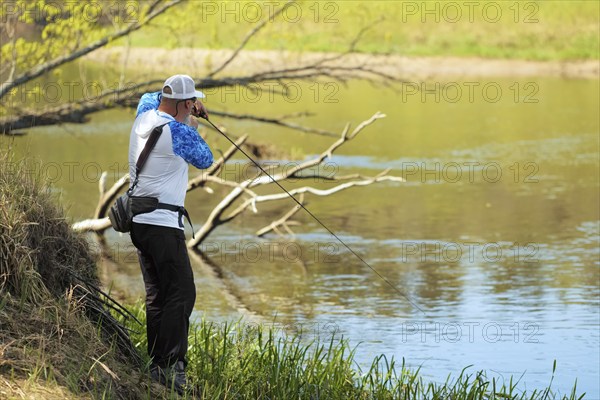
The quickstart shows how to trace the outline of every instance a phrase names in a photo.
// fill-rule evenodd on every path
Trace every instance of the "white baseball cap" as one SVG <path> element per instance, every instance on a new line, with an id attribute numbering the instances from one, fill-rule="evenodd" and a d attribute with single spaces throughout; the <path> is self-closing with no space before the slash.
<path id="1" fill-rule="evenodd" d="M 202 92 L 195 89 L 195 84 L 193 80 L 190 76 L 186 75 L 175 75 L 168 78 L 164 83 L 162 92 L 162 96 L 166 98 L 177 99 L 205 98 L 205 96 Z M 171 93 L 165 93 L 164 89 L 168 87 L 171 89 Z"/>

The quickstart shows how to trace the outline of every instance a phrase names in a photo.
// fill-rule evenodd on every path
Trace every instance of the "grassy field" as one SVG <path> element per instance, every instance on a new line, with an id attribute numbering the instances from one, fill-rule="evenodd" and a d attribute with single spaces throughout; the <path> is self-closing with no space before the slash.
<path id="1" fill-rule="evenodd" d="M 364 28 L 368 28 L 355 48 L 357 52 L 419 56 L 474 56 L 492 58 L 557 60 L 595 59 L 599 57 L 599 22 L 600 3 L 595 1 L 486 1 L 469 2 L 435 1 L 299 1 L 273 20 L 248 44 L 247 49 L 270 49 L 304 51 L 339 52 L 347 49 L 350 42 Z M 132 35 L 128 43 L 134 46 L 172 48 L 180 47 L 219 48 L 235 48 L 249 30 L 261 20 L 270 17 L 279 2 L 262 3 L 254 1 L 216 2 L 190 1 L 162 16 L 149 26 Z"/>

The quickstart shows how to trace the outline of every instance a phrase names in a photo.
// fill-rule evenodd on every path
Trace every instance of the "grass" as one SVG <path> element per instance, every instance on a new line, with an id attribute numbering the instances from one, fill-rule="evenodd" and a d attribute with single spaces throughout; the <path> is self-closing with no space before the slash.
<path id="1" fill-rule="evenodd" d="M 172 391 L 150 382 L 144 368 L 149 362 L 145 353 L 146 346 L 144 306 L 140 303 L 132 306 L 129 314 L 99 297 L 101 292 L 92 290 L 92 284 L 97 283 L 95 261 L 84 239 L 71 231 L 49 188 L 37 177 L 29 176 L 21 162 L 13 162 L 13 157 L 0 152 L 0 302 L 0 398 L 89 399 L 145 399 L 178 398 Z M 556 399 L 549 383 L 547 388 L 527 393 L 517 391 L 517 382 L 500 382 L 488 378 L 484 372 L 468 373 L 466 368 L 458 377 L 450 378 L 442 384 L 428 382 L 404 365 L 383 355 L 374 359 L 369 370 L 360 370 L 354 360 L 354 349 L 341 337 L 316 338 L 310 342 L 300 335 L 289 335 L 275 328 L 241 322 L 218 324 L 203 320 L 191 326 L 188 356 L 188 373 L 190 384 L 197 389 L 194 398 L 209 399 L 487 399 Z M 571 394 L 558 397 L 570 400 L 581 399 L 575 385 Z M 112 308 L 112 316 L 104 310 L 108 303 Z M 86 279 L 75 278 L 75 271 Z"/>
<path id="2" fill-rule="evenodd" d="M 3 293 L 5 297 L 0 309 L 0 323 L 2 327 L 0 334 L 1 352 L 0 371 L 0 398 L 18 398 L 21 391 L 30 396 L 41 388 L 50 393 L 47 397 L 40 396 L 36 398 L 56 398 L 67 393 L 70 398 L 101 398 L 105 397 L 118 398 L 118 393 L 128 392 L 133 393 L 140 392 L 136 388 L 140 373 L 132 373 L 126 362 L 112 346 L 101 339 L 94 324 L 87 319 L 76 305 L 67 301 L 53 301 L 49 298 L 33 307 L 29 303 L 20 301 Z"/>
<path id="3" fill-rule="evenodd" d="M 486 0 L 472 3 L 437 1 L 422 2 L 408 1 L 300 1 L 285 14 L 277 18 L 248 43 L 247 49 L 259 50 L 266 49 L 303 51 L 338 52 L 345 51 L 350 41 L 362 28 L 370 26 L 356 47 L 357 52 L 381 54 L 397 54 L 415 56 L 473 56 L 490 58 L 559 60 L 597 59 L 599 55 L 599 3 L 592 1 L 494 1 Z M 157 47 L 166 48 L 195 47 L 216 49 L 236 47 L 259 19 L 268 17 L 274 6 L 252 1 L 206 2 L 190 1 L 160 17 L 150 26 L 132 34 L 129 39 L 115 42 L 118 46 L 128 43 L 135 47 Z"/>
<path id="4" fill-rule="evenodd" d="M 584 395 L 578 395 L 576 386 L 569 395 L 557 396 L 553 393 L 550 382 L 547 388 L 526 393 L 517 390 L 518 380 L 503 382 L 488 378 L 484 371 L 469 373 L 467 367 L 458 377 L 450 377 L 442 384 L 428 382 L 419 376 L 419 371 L 412 371 L 406 368 L 403 360 L 399 363 L 382 355 L 374 359 L 370 368 L 364 371 L 360 370 L 354 360 L 354 351 L 342 337 L 317 338 L 309 342 L 300 335 L 289 335 L 280 329 L 253 323 L 236 322 L 218 324 L 202 319 L 190 328 L 188 359 L 188 378 L 196 390 L 196 398 L 209 399 L 423 399 L 531 399 L 581 399 Z M 131 337 L 138 349 L 145 349 L 147 344 L 143 330 Z M 140 302 L 131 309 L 139 320 L 144 320 L 144 306 Z"/>

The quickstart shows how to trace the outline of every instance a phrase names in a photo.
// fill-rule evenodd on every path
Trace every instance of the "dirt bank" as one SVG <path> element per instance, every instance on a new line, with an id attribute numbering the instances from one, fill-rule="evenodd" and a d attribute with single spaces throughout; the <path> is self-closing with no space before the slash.
<path id="1" fill-rule="evenodd" d="M 397 55 L 384 55 L 352 54 L 337 62 L 348 65 L 368 63 L 382 72 L 405 78 L 458 77 L 557 77 L 595 79 L 600 79 L 600 60 L 566 61 L 538 61 L 452 57 L 408 57 Z M 157 72 L 180 72 L 185 71 L 191 75 L 200 76 L 204 75 L 222 63 L 232 54 L 232 50 L 215 50 L 184 48 L 177 49 L 112 47 L 99 50 L 85 57 L 94 62 L 108 62 L 134 69 L 143 74 Z M 254 51 L 242 51 L 238 56 L 219 76 L 245 74 L 293 65 L 305 64 L 328 55 L 321 53 L 304 53 L 258 50 Z"/>

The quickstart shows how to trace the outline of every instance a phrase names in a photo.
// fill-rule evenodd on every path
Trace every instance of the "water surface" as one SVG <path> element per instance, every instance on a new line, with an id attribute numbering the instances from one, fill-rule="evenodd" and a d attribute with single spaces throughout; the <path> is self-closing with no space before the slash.
<path id="1" fill-rule="evenodd" d="M 357 82 L 345 86 L 300 85 L 300 95 L 284 100 L 266 94 L 256 101 L 243 92 L 209 92 L 208 108 L 265 115 L 282 115 L 307 110 L 319 113 L 296 121 L 340 133 L 347 121 L 355 125 L 378 110 L 388 114 L 338 151 L 319 172 L 326 175 L 356 173 L 372 176 L 389 167 L 392 174 L 405 177 L 407 183 L 385 183 L 345 190 L 327 198 L 308 197 L 308 208 L 369 264 L 360 261 L 305 213 L 296 214 L 295 236 L 255 238 L 254 232 L 294 206 L 291 200 L 259 206 L 259 211 L 217 229 L 200 248 L 211 258 L 212 268 L 193 258 L 198 296 L 195 316 L 221 321 L 239 319 L 240 309 L 252 312 L 260 322 L 284 325 L 311 338 L 339 334 L 358 346 L 356 357 L 359 366 L 367 367 L 374 356 L 384 353 L 421 369 L 423 375 L 439 383 L 470 365 L 470 371 L 485 369 L 489 375 L 502 379 L 522 376 L 520 389 L 542 388 L 549 383 L 554 359 L 558 364 L 553 386 L 562 393 L 568 392 L 574 383 L 592 399 L 600 397 L 599 278 L 599 81 L 587 80 L 504 78 L 478 81 L 479 87 L 501 88 L 500 97 L 476 89 L 471 96 L 433 90 L 422 96 Z M 91 217 L 97 202 L 100 171 L 108 171 L 110 184 L 126 170 L 127 143 L 134 112 L 130 110 L 116 110 L 95 114 L 89 124 L 33 129 L 24 137 L 0 141 L 14 145 L 16 152 L 39 160 L 30 167 L 49 176 L 73 220 Z M 311 158 L 325 149 L 333 139 L 245 121 L 225 121 L 231 134 L 249 133 L 254 141 L 272 143 L 271 163 L 285 164 L 286 160 Z M 101 270 L 104 281 L 136 299 L 144 293 L 135 256 L 127 238 L 110 232 L 107 237 L 119 267 L 106 263 Z M 187 203 L 197 227 L 227 190 L 215 186 L 214 196 L 198 190 L 189 194 Z M 239 179 L 246 163 L 239 157 L 225 172 L 229 178 Z M 285 183 L 287 188 L 308 184 L 323 188 L 332 186 L 318 179 Z M 228 145 L 211 132 L 207 139 L 215 151 L 224 151 Z M 475 79 L 454 82 L 454 87 L 464 88 Z M 373 269 L 392 283 L 385 283 Z M 223 276 L 214 276 L 215 267 Z"/>

